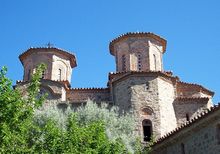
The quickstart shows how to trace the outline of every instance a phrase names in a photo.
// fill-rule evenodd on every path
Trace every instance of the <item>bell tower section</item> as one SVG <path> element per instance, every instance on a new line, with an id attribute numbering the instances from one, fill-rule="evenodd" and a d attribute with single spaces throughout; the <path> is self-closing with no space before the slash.
<path id="1" fill-rule="evenodd" d="M 43 72 L 42 77 L 42 79 L 46 79 L 56 81 L 66 81 L 71 82 L 72 68 L 76 67 L 76 60 L 75 55 L 72 54 L 63 50 L 53 47 L 46 47 L 44 48 L 30 48 L 19 56 L 20 61 L 21 61 L 24 68 L 24 72 L 23 81 L 29 81 L 31 77 L 31 76 L 35 71 L 37 65 L 41 63 L 43 63 L 47 65 L 47 69 Z"/>
<path id="2" fill-rule="evenodd" d="M 117 72 L 136 71 L 163 71 L 163 65 L 162 56 L 166 49 L 166 40 L 152 33 L 127 33 L 125 34 L 120 36 L 112 41 L 111 42 L 109 46 L 110 50 L 110 52 L 114 57 L 115 55 L 116 64 L 116 68 Z"/>

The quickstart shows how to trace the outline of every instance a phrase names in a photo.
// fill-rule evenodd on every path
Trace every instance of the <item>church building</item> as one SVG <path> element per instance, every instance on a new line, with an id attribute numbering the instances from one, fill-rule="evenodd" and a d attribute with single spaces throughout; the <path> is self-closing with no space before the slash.
<path id="1" fill-rule="evenodd" d="M 49 46 L 45 47 L 30 48 L 19 56 L 19 58 L 24 68 L 24 75 L 22 81 L 17 81 L 17 86 L 25 86 L 30 80 L 31 76 L 35 71 L 36 66 L 41 63 L 47 64 L 47 69 L 43 72 L 41 82 L 41 93 L 48 93 L 47 101 L 56 103 L 61 106 L 69 105 L 72 107 L 80 106 L 85 103 L 90 99 L 98 103 L 105 102 L 111 105 L 119 106 L 120 111 L 134 111 L 136 118 L 136 130 L 144 142 L 148 142 L 152 136 L 156 139 L 153 149 L 154 153 L 197 153 L 202 148 L 197 148 L 196 144 L 209 148 L 215 148 L 220 154 L 220 107 L 212 105 L 213 92 L 199 84 L 182 82 L 180 78 L 174 75 L 171 71 L 167 71 L 163 69 L 163 55 L 166 51 L 167 41 L 159 36 L 152 33 L 140 32 L 136 33 L 126 33 L 112 40 L 109 45 L 110 54 L 115 57 L 116 71 L 108 73 L 108 81 L 105 88 L 71 88 L 71 80 L 73 69 L 78 65 L 74 54 L 59 48 Z M 206 131 L 206 128 L 212 132 Z M 196 133 L 199 133 L 196 137 Z"/>

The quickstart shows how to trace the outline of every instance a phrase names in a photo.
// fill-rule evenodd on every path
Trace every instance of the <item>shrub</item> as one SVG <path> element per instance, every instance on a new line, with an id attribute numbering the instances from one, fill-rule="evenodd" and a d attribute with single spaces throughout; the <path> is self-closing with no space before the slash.
<path id="1" fill-rule="evenodd" d="M 41 107 L 42 103 L 44 100 L 44 96 L 40 97 L 39 96 L 40 77 L 46 65 L 40 64 L 37 69 L 36 72 L 33 76 L 28 88 L 28 96 L 24 99 L 18 89 L 12 88 L 12 82 L 6 76 L 7 69 L 4 66 L 0 73 L 0 153 L 77 153 L 107 153 L 112 154 L 134 152 L 133 146 L 135 137 L 133 133 L 133 128 L 134 126 L 132 114 L 127 114 L 119 116 L 118 109 L 113 107 L 110 111 L 104 103 L 100 108 L 94 103 L 88 102 L 86 106 L 80 108 L 74 112 L 70 108 L 63 112 L 54 106 L 45 107 Z"/>
<path id="2" fill-rule="evenodd" d="M 131 152 L 129 153 L 134 153 L 137 149 L 136 150 L 137 144 L 139 144 L 137 135 L 134 131 L 135 127 L 135 121 L 132 112 L 120 115 L 117 107 L 112 107 L 109 109 L 107 104 L 103 103 L 99 106 L 95 103 L 90 100 L 88 100 L 85 106 L 80 107 L 75 110 L 71 110 L 68 106 L 67 110 L 63 111 L 57 108 L 55 104 L 48 105 L 35 112 L 35 122 L 36 120 L 39 125 L 44 125 L 46 124 L 48 120 L 53 119 L 55 122 L 57 127 L 61 129 L 67 131 L 68 117 L 75 113 L 76 117 L 76 120 L 79 125 L 83 127 L 88 125 L 88 124 L 101 121 L 103 124 L 104 129 L 105 133 L 110 141 L 114 142 L 118 142 L 119 141 L 125 145 L 127 151 Z"/>

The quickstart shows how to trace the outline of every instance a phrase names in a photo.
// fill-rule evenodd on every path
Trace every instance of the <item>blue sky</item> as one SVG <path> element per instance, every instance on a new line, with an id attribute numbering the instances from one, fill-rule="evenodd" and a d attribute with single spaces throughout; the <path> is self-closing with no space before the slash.
<path id="1" fill-rule="evenodd" d="M 23 68 L 17 56 L 30 47 L 41 47 L 50 42 L 57 47 L 73 52 L 76 56 L 78 65 L 73 71 L 72 80 L 72 87 L 106 87 L 109 72 L 115 71 L 115 64 L 114 57 L 110 55 L 108 47 L 110 41 L 121 34 L 128 32 L 152 32 L 163 37 L 168 41 L 166 53 L 164 55 L 164 69 L 173 71 L 174 75 L 178 75 L 182 81 L 193 83 L 198 83 L 215 92 L 214 102 L 220 102 L 220 37 L 220 0 L 179 0 L 159 0 L 155 1 L 143 0 L 47 0 L 21 0 L 17 1 L 13 0 L 0 0 L 0 67 L 7 66 L 9 70 L 8 75 L 13 81 L 22 79 L 23 73 Z"/>

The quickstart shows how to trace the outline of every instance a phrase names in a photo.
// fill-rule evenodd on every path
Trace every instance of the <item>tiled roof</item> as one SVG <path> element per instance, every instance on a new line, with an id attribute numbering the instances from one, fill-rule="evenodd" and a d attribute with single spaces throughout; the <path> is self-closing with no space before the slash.
<path id="1" fill-rule="evenodd" d="M 183 124 L 179 127 L 178 127 L 172 131 L 168 133 L 162 137 L 156 140 L 156 142 L 151 146 L 154 146 L 161 143 L 170 137 L 173 136 L 179 132 L 180 132 L 185 129 L 191 126 L 201 120 L 207 117 L 213 113 L 219 110 L 220 110 L 220 103 L 217 104 L 219 105 L 215 105 L 209 109 L 208 109 L 192 119 L 189 120 L 191 121 L 188 121 Z"/>
<path id="2" fill-rule="evenodd" d="M 168 72 L 156 71 L 125 71 L 123 72 L 110 72 L 109 75 L 109 80 L 112 80 L 112 82 L 116 82 L 115 81 L 120 79 L 126 76 L 136 74 L 148 74 L 159 75 L 163 77 L 171 79 L 173 81 L 179 80 L 180 79 L 176 76 L 172 76 L 172 73 L 170 72 L 166 73 Z"/>
<path id="3" fill-rule="evenodd" d="M 189 87 L 197 88 L 197 89 L 202 91 L 203 92 L 207 93 L 212 96 L 214 95 L 214 92 L 213 92 L 202 86 L 198 84 L 192 83 L 188 83 L 180 81 L 177 82 L 177 88 L 179 83 L 181 86 L 181 84 L 186 85 Z"/>
<path id="4" fill-rule="evenodd" d="M 70 91 L 84 91 L 85 92 L 92 91 L 95 92 L 93 91 L 98 92 L 109 92 L 109 88 L 97 88 L 94 87 L 90 88 L 71 88 Z"/>
<path id="5" fill-rule="evenodd" d="M 188 101 L 201 101 L 204 102 L 202 101 L 206 102 L 209 101 L 209 98 L 207 97 L 177 97 L 175 100 L 183 102 Z"/>
<path id="6" fill-rule="evenodd" d="M 70 58 L 71 67 L 76 67 L 77 65 L 76 60 L 76 56 L 72 53 L 62 49 L 54 47 L 30 47 L 30 48 L 21 54 L 19 56 L 20 61 L 23 63 L 23 60 L 29 55 L 40 50 L 41 49 L 43 49 L 47 51 L 52 51 L 63 54 Z"/>
<path id="7" fill-rule="evenodd" d="M 70 88 L 70 84 L 68 80 L 64 80 L 60 81 L 56 80 L 45 79 L 41 79 L 41 81 L 50 81 L 58 83 L 64 85 L 66 89 L 69 89 Z M 30 81 L 17 80 L 16 83 L 17 84 L 22 84 L 25 83 L 23 84 L 30 82 Z"/>
<path id="8" fill-rule="evenodd" d="M 110 53 L 113 55 L 115 55 L 113 45 L 114 47 L 114 44 L 120 41 L 129 37 L 149 37 L 153 38 L 158 41 L 162 43 L 163 47 L 163 51 L 164 53 L 166 49 L 166 45 L 167 41 L 159 36 L 153 33 L 149 32 L 130 32 L 123 34 L 116 38 L 111 41 L 109 47 Z"/>

